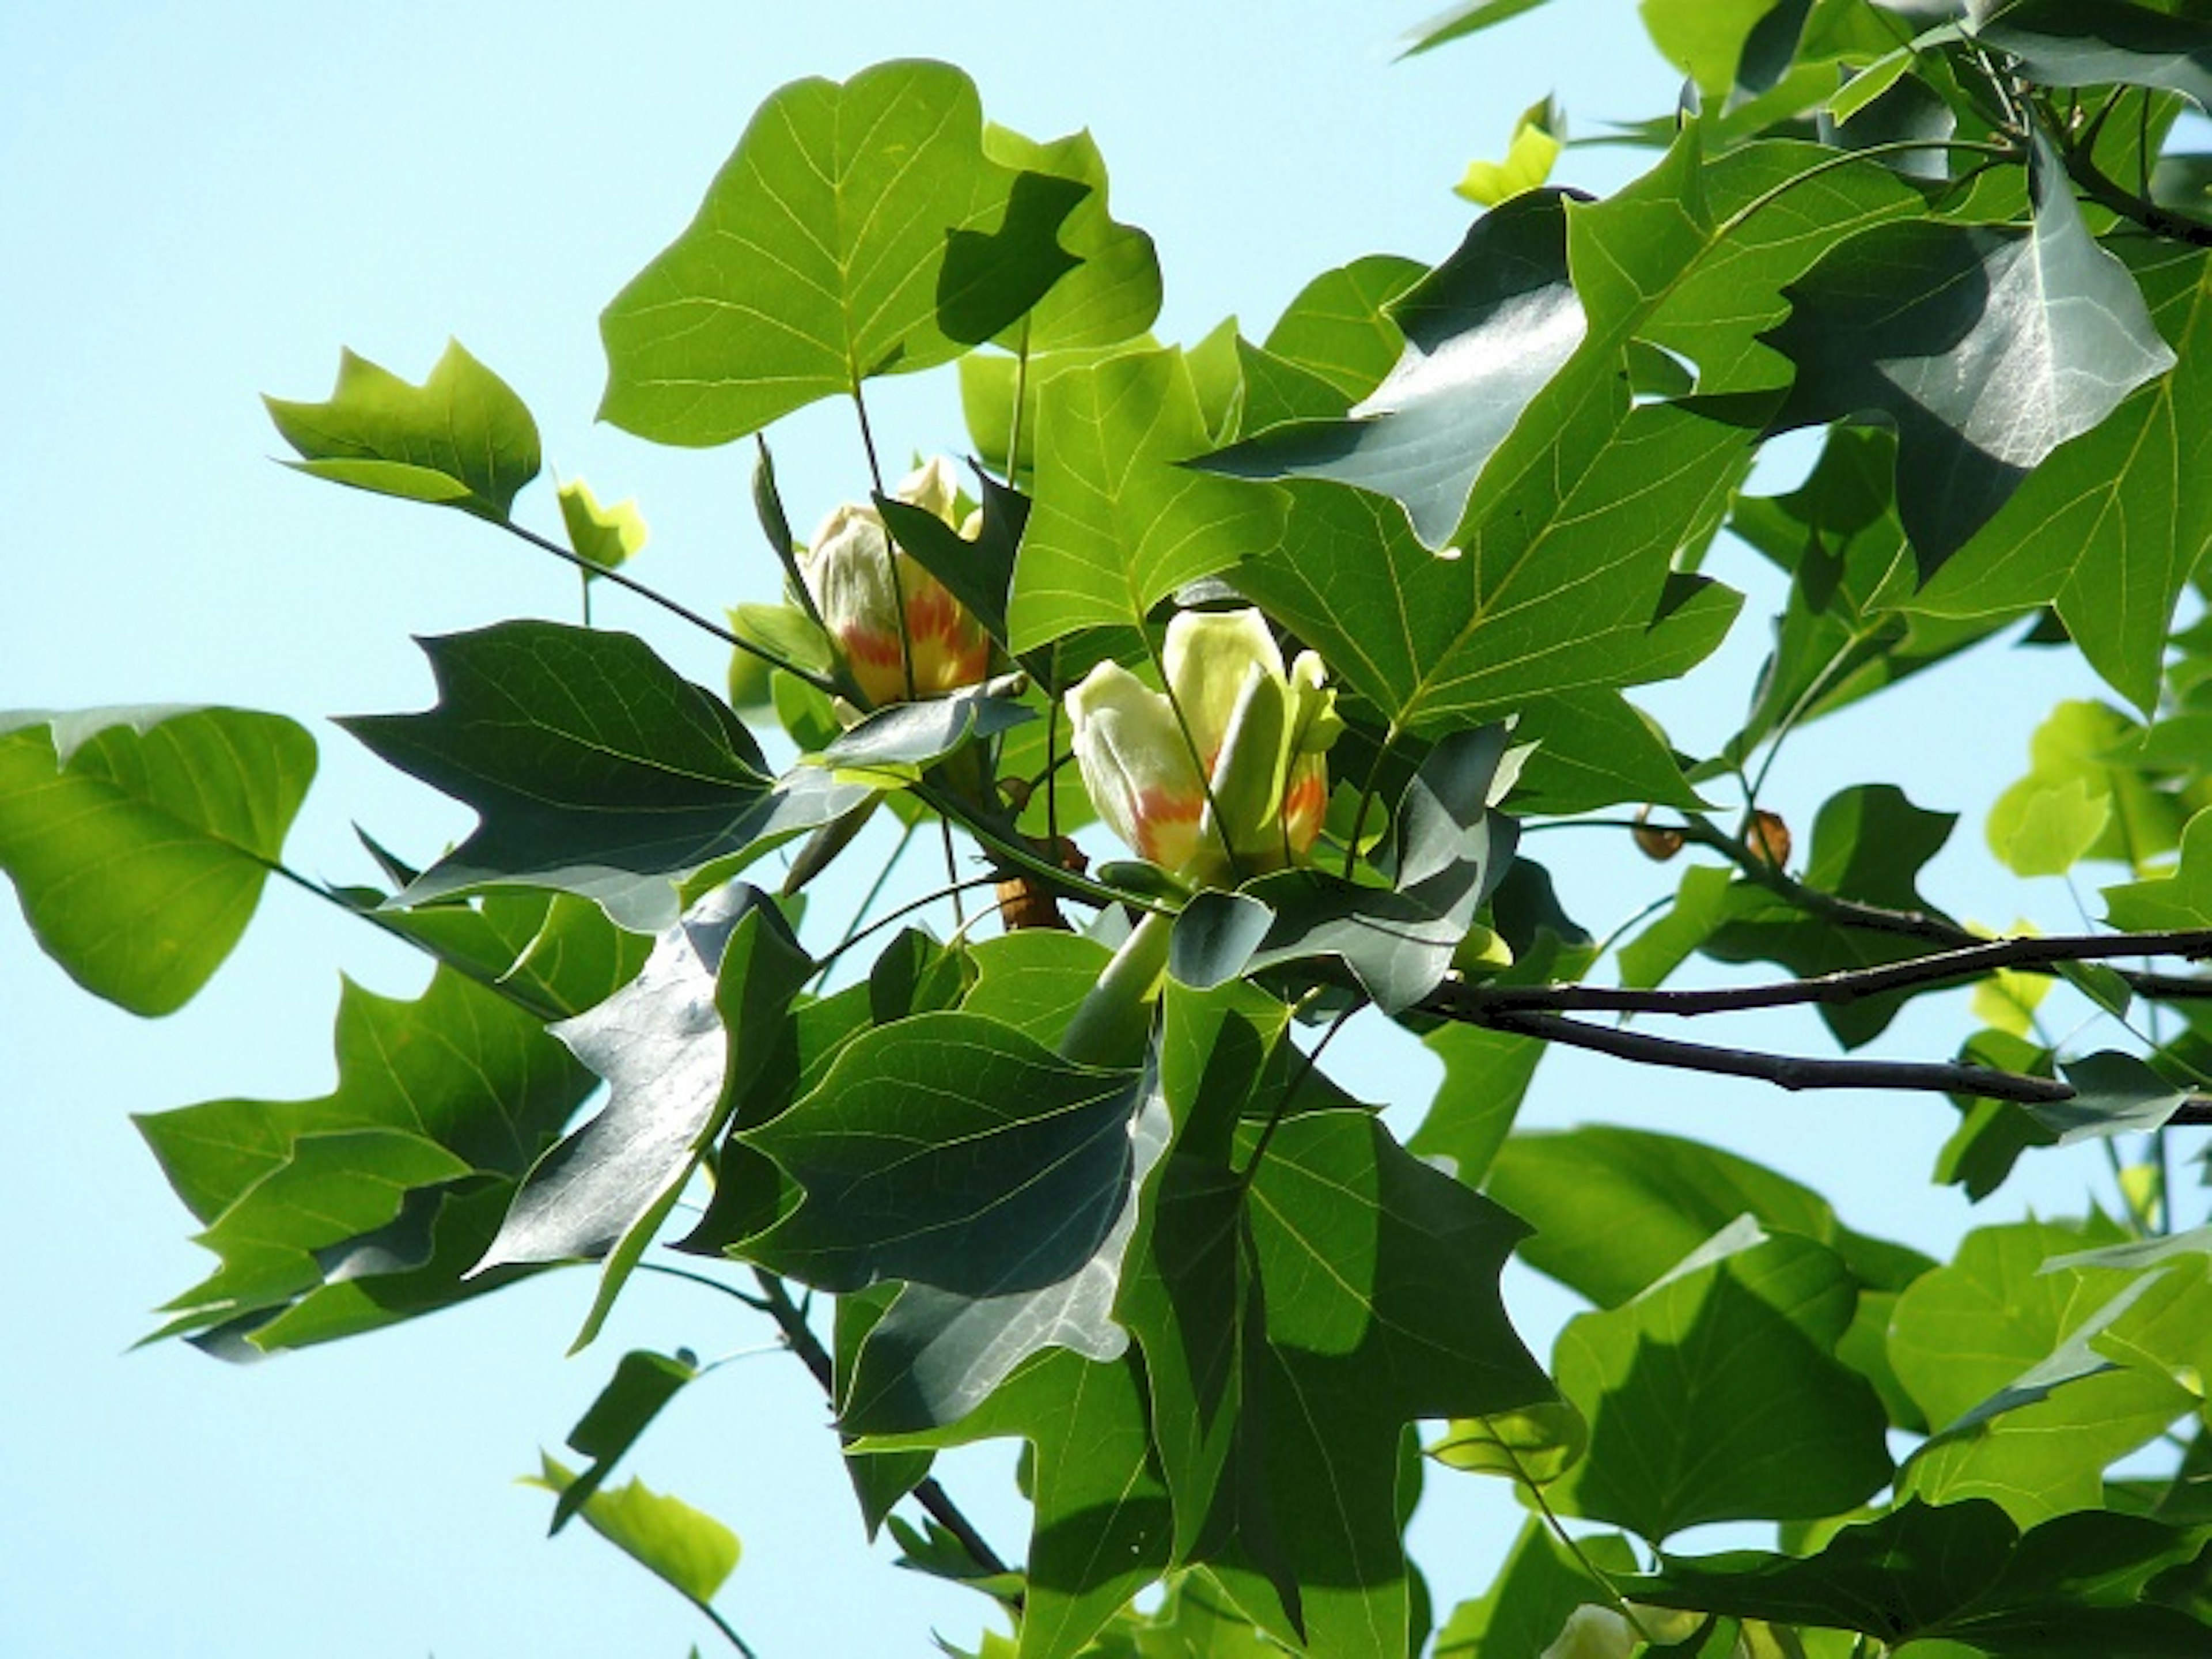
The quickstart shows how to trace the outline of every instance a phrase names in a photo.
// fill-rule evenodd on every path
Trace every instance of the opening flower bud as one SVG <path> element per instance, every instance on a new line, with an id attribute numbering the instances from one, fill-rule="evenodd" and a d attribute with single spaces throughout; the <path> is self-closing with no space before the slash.
<path id="1" fill-rule="evenodd" d="M 979 623 L 930 572 L 902 550 L 894 550 L 881 515 L 871 504 L 848 502 L 834 509 L 823 520 L 801 561 L 800 574 L 827 629 L 836 641 L 855 685 L 871 703 L 877 706 L 945 694 L 982 681 L 989 673 L 990 641 Z M 929 512 L 973 540 L 980 526 L 974 514 L 964 526 L 955 523 L 957 486 L 948 463 L 937 456 L 902 480 L 893 493 L 896 498 Z"/>
<path id="2" fill-rule="evenodd" d="M 1328 789 L 1324 753 L 1343 727 L 1318 657 L 1304 652 L 1287 672 L 1267 623 L 1258 611 L 1179 613 L 1168 626 L 1163 659 L 1169 692 L 1154 691 L 1114 662 L 1101 663 L 1067 696 L 1074 753 L 1093 804 L 1109 826 L 1141 856 L 1197 884 L 1221 885 L 1298 863 L 1309 854 L 1322 823 Z"/>

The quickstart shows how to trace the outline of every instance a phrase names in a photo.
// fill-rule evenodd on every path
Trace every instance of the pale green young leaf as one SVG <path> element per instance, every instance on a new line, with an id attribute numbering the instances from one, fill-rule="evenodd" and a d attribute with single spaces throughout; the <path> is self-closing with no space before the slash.
<path id="1" fill-rule="evenodd" d="M 0 860 L 40 946 L 85 989 L 143 1016 L 167 1014 L 187 1003 L 227 958 L 249 922 L 316 769 L 316 746 L 306 730 L 283 716 L 234 709 L 143 708 L 73 713 L 0 712 Z"/>
<path id="2" fill-rule="evenodd" d="M 298 470 L 366 490 L 435 504 L 453 505 L 497 522 L 507 520 L 515 495 L 540 470 L 539 438 L 530 412 L 513 390 L 455 341 L 451 341 L 422 386 L 412 386 L 368 360 L 343 351 L 333 396 L 320 404 L 264 397 L 264 404 L 280 434 L 301 456 Z"/>

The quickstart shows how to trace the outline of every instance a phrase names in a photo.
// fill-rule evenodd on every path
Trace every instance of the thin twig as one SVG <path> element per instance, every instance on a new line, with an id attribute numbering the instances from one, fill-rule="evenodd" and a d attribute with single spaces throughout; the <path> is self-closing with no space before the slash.
<path id="1" fill-rule="evenodd" d="M 2160 933 L 2021 937 L 1989 940 L 1902 962 L 1758 985 L 1681 990 L 1562 984 L 1493 988 L 1448 982 L 1425 1006 L 1451 1017 L 1482 1018 L 1492 1012 L 1652 1012 L 1688 1017 L 1714 1012 L 1812 1004 L 1844 1005 L 1890 991 L 1975 978 L 2003 968 L 2041 967 L 2125 956 L 2177 955 L 2195 957 L 2212 954 L 2212 930 Z"/>
<path id="2" fill-rule="evenodd" d="M 766 1310 L 776 1322 L 788 1348 L 800 1360 L 833 1403 L 836 1397 L 834 1362 L 806 1321 L 803 1310 L 791 1297 L 786 1283 L 778 1276 L 756 1266 L 753 1272 L 767 1304 Z M 927 1477 L 914 1488 L 913 1495 L 924 1510 L 962 1544 L 979 1567 L 990 1576 L 1003 1575 L 1012 1571 L 933 1477 Z"/>
<path id="3" fill-rule="evenodd" d="M 2030 1103 L 2055 1103 L 2074 1098 L 2075 1091 L 2067 1084 L 1966 1064 L 1836 1060 L 1779 1054 L 1686 1042 L 1611 1027 L 1595 1026 L 1546 1013 L 1498 1011 L 1485 1012 L 1470 1022 L 1509 1033 L 1594 1050 L 1640 1063 L 1763 1080 L 1790 1091 L 1850 1088 L 1943 1092 Z"/>

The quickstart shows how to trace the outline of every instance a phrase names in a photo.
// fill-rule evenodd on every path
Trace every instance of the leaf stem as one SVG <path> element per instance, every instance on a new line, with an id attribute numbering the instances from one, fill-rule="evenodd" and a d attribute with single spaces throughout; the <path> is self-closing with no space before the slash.
<path id="1" fill-rule="evenodd" d="M 745 652 L 830 695 L 838 695 L 842 689 L 836 681 L 785 658 L 781 653 L 742 636 L 618 569 L 599 569 L 570 550 L 511 520 L 500 520 L 500 526 L 536 548 L 581 569 L 587 569 L 740 651 Z"/>
<path id="2" fill-rule="evenodd" d="M 1578 1541 L 1568 1532 L 1542 1492 L 1540 1486 L 1528 1474 L 1517 1452 L 1501 1437 L 1498 1441 L 1498 1449 L 1512 1466 L 1516 1478 L 1555 1538 L 1569 1552 L 1593 1583 L 1609 1598 L 1613 1606 L 1646 1647 L 1656 1648 L 1657 1638 L 1645 1626 L 1632 1607 L 1607 1572 L 1584 1551 Z"/>
<path id="3" fill-rule="evenodd" d="M 836 1401 L 834 1362 L 806 1321 L 804 1310 L 792 1299 L 783 1279 L 757 1266 L 752 1269 L 767 1304 L 767 1311 L 777 1324 L 787 1346 L 806 1367 L 835 1407 Z M 935 1480 L 931 1477 L 920 1481 L 912 1492 L 923 1509 L 962 1544 L 986 1575 L 998 1576 L 1012 1571 Z"/>

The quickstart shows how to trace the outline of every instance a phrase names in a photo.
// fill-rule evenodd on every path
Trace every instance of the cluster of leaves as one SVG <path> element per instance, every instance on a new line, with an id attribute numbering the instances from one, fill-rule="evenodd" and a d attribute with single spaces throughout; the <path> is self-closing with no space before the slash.
<path id="1" fill-rule="evenodd" d="M 43 946 L 90 992 L 148 1015 L 176 1009 L 218 969 L 274 872 L 428 953 L 437 974 L 412 1003 L 346 992 L 328 1097 L 188 1105 L 141 1125 L 218 1264 L 162 1327 L 217 1352 L 269 1352 L 361 1333 L 564 1264 L 597 1265 L 580 1346 L 650 1250 L 672 1246 L 727 1273 L 830 1391 L 864 1523 L 1004 1605 L 1018 1655 L 1533 1653 L 2194 1655 L 2212 1645 L 2203 1377 L 2212 1373 L 2212 1234 L 2177 1229 L 2172 1194 L 2137 1172 L 2126 1220 L 1989 1227 L 1943 1262 L 1844 1227 L 1821 1194 L 1692 1140 L 1608 1127 L 1516 1133 L 1512 1120 L 1549 1043 L 1814 1085 L 1945 1089 L 1960 1113 L 1942 1174 L 1980 1197 L 2037 1145 L 2170 1134 L 2212 1078 L 2205 982 L 2104 963 L 2212 948 L 2210 636 L 2173 622 L 2212 535 L 2212 224 L 2177 121 L 2212 104 L 2212 27 L 2126 0 L 1927 8 L 1841 0 L 1723 7 L 1646 0 L 1645 21 L 1692 82 L 1641 179 L 1601 202 L 1546 185 L 1561 120 L 1547 106 L 1463 190 L 1487 208 L 1441 263 L 1368 256 L 1315 278 L 1267 335 L 1161 343 L 1153 245 L 1109 214 L 1104 164 L 1085 136 L 1041 143 L 990 125 L 959 70 L 902 62 L 774 94 L 683 234 L 607 307 L 605 419 L 656 443 L 721 445 L 825 397 L 864 403 L 870 380 L 957 363 L 981 520 L 967 537 L 872 484 L 888 531 L 988 631 L 1001 674 L 947 696 L 868 708 L 809 592 L 763 441 L 755 494 L 785 591 L 718 622 L 659 601 L 735 647 L 728 696 L 690 684 L 629 635 L 519 620 L 427 642 L 435 706 L 342 723 L 380 757 L 474 808 L 476 831 L 424 868 L 373 844 L 380 885 L 319 887 L 281 863 L 316 750 L 293 720 L 228 708 L 145 708 L 0 717 L 0 856 Z M 1133 860 L 1084 873 L 1066 837 L 1090 817 L 1059 699 L 1104 659 L 1153 674 L 1170 611 L 1255 604 L 1339 686 L 1338 795 L 1310 865 L 1198 893 Z M 2070 641 L 2125 706 L 2062 705 L 1988 829 L 1994 854 L 2022 877 L 2118 860 L 2099 936 L 1985 942 L 1919 890 L 1954 821 L 1873 781 L 1820 807 L 1801 871 L 1757 787 L 1793 731 L 2027 621 L 2022 644 Z M 269 405 L 304 472 L 475 517 L 625 586 L 643 521 L 568 487 L 555 542 L 512 516 L 541 463 L 537 425 L 513 390 L 456 343 L 419 387 L 349 355 L 328 401 Z M 703 1375 L 688 1356 L 629 1355 L 569 1442 L 590 1467 L 544 1466 L 559 1524 L 579 1513 L 705 1608 L 737 1557 L 716 1523 L 612 1473 L 666 1402 Z M 867 963 L 806 939 L 803 894 L 878 813 L 958 830 L 1022 926 L 897 932 Z M 1871 1042 L 1913 994 L 1973 975 L 1983 1028 L 1941 1064 L 1754 1055 L 1601 1027 L 1571 1014 L 1815 1001 L 1845 1049 Z M 1632 809 L 1647 849 L 1693 858 L 1670 904 L 1620 951 L 1614 988 L 1516 827 Z M 1710 757 L 1681 754 L 1624 691 L 1689 673 L 1735 624 L 1741 597 L 1701 568 L 1723 532 L 1787 574 L 1788 599 L 1740 731 Z M 1489 1593 L 1436 1618 L 1403 1533 L 1436 1467 L 1511 1480 L 1537 1514 Z M 1444 1079 L 1404 1139 L 1320 1064 L 1328 1036 L 1367 1009 L 1434 1049 Z M 939 1449 L 1007 1436 L 1027 1442 L 1033 1534 L 1019 1566 L 1001 1560 L 929 1474 Z M 1498 1277 L 1512 1251 L 1589 1302 L 1540 1365 L 1504 1317 Z M 2119 1024 L 2118 1048 L 2085 1054 L 2036 1024 L 2055 972 Z M 1825 433 L 1806 482 L 1775 496 L 1742 490 L 1763 445 L 1806 427 Z M 1691 1559 L 1661 1551 L 1684 1528 L 1778 1522 L 1779 1549 Z M 1711 996 L 1665 983 L 1694 957 L 1779 964 L 1788 981 Z M 1432 25 L 1425 50 L 1541 3 L 1486 0 Z M 2168 1436 L 2179 1466 L 2121 1478 L 2112 1466 Z M 745 879 L 781 849 L 778 891 Z"/>

